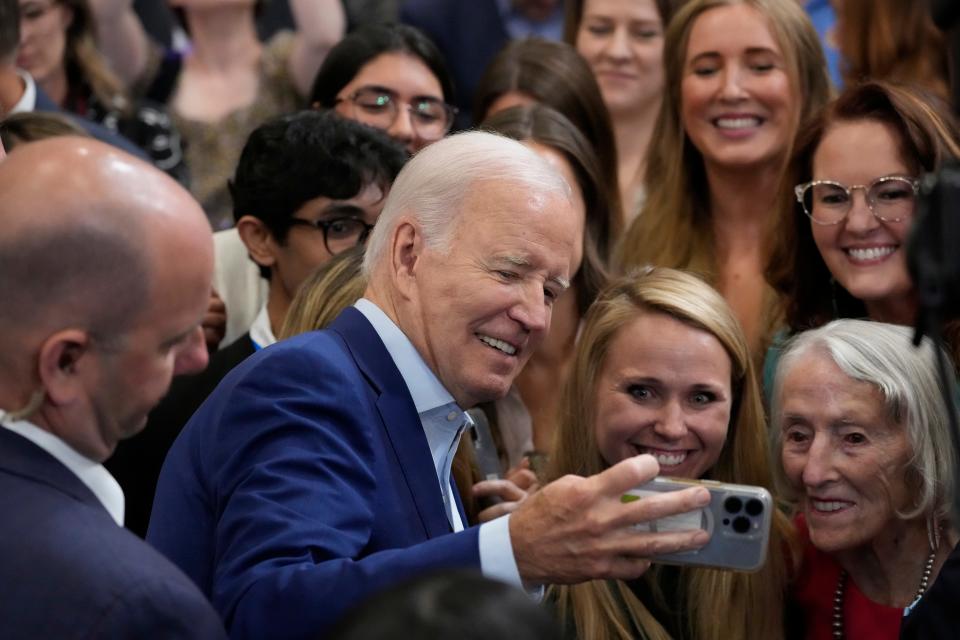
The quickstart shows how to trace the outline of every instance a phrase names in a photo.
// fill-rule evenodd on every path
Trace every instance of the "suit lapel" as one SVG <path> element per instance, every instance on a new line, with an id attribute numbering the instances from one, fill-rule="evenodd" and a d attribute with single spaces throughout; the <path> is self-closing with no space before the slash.
<path id="1" fill-rule="evenodd" d="M 363 314 L 352 306 L 344 310 L 329 328 L 343 338 L 359 368 L 371 383 L 377 396 L 377 408 L 390 444 L 400 463 L 401 470 L 416 506 L 421 522 L 430 538 L 451 532 L 443 505 L 443 501 L 428 444 L 417 412 L 405 382 L 375 330 Z"/>
<path id="2" fill-rule="evenodd" d="M 4 427 L 0 427 L 0 468 L 23 477 L 27 477 L 65 493 L 82 503 L 101 509 L 105 515 L 110 516 L 104 506 L 88 487 L 71 471 L 59 461 L 43 449 L 26 438 Z"/>

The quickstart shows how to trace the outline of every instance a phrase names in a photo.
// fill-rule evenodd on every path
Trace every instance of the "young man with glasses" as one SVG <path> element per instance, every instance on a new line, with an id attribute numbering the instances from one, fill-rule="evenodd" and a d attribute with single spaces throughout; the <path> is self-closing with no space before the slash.
<path id="1" fill-rule="evenodd" d="M 132 441 L 119 449 L 109 465 L 128 496 L 127 526 L 141 535 L 146 531 L 154 488 L 166 452 L 185 423 L 228 372 L 255 351 L 273 344 L 296 290 L 312 271 L 335 255 L 364 242 L 380 214 L 390 186 L 408 157 L 403 148 L 379 131 L 330 113 L 306 111 L 272 119 L 255 130 L 246 142 L 231 187 L 238 234 L 269 285 L 267 298 L 249 331 L 211 357 L 209 368 L 199 375 L 175 379 L 168 396 L 150 416 L 155 433 L 146 432 L 150 442 Z"/>

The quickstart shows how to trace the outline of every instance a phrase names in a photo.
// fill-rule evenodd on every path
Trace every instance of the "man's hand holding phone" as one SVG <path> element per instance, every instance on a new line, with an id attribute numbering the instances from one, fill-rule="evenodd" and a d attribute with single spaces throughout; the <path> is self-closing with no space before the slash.
<path id="1" fill-rule="evenodd" d="M 621 496 L 658 476 L 659 466 L 653 457 L 646 454 L 627 459 L 592 477 L 566 476 L 544 487 L 521 503 L 511 516 L 509 527 L 514 552 L 521 578 L 528 584 L 567 584 L 593 579 L 631 579 L 645 573 L 652 557 L 700 548 L 708 542 L 709 534 L 700 528 L 687 531 L 652 532 L 637 531 L 635 525 L 704 508 L 711 500 L 710 492 L 701 485 L 624 502 Z"/>

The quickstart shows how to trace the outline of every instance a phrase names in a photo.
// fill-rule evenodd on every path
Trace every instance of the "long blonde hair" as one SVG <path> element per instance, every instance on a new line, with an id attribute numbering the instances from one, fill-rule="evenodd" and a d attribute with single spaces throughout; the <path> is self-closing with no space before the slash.
<path id="1" fill-rule="evenodd" d="M 561 413 L 548 475 L 551 480 L 566 474 L 590 476 L 608 467 L 599 452 L 594 429 L 597 381 L 610 347 L 620 329 L 642 313 L 662 313 L 717 337 L 731 359 L 733 403 L 727 440 L 717 462 L 705 477 L 722 481 L 770 487 L 771 473 L 761 395 L 747 343 L 733 312 L 717 291 L 691 274 L 661 266 L 619 278 L 603 291 L 586 316 L 571 375 L 561 401 Z M 782 597 L 787 577 L 787 558 L 782 554 L 793 530 L 787 518 L 779 512 L 775 514 L 766 566 L 754 575 L 707 569 L 686 569 L 681 576 L 690 606 L 688 624 L 693 637 L 713 640 L 747 638 L 777 638 L 782 636 Z M 601 640 L 632 637 L 636 627 L 648 638 L 668 638 L 668 634 L 626 584 L 620 581 L 595 581 L 573 586 L 550 587 L 561 618 L 573 618 L 579 637 Z"/>
<path id="2" fill-rule="evenodd" d="M 669 24 L 665 36 L 664 56 L 666 88 L 652 139 L 644 182 L 647 186 L 647 197 L 641 212 L 626 233 L 617 252 L 616 263 L 625 268 L 638 265 L 649 264 L 693 270 L 712 279 L 716 271 L 713 232 L 710 223 L 709 193 L 702 156 L 685 134 L 681 117 L 681 89 L 690 32 L 698 17 L 712 8 L 742 4 L 752 7 L 767 18 L 772 34 L 781 47 L 796 101 L 800 103 L 799 123 L 805 123 L 830 98 L 830 83 L 823 52 L 817 34 L 805 12 L 795 0 L 690 0 L 679 9 Z M 785 149 L 783 155 L 784 167 L 790 154 L 790 149 Z"/>

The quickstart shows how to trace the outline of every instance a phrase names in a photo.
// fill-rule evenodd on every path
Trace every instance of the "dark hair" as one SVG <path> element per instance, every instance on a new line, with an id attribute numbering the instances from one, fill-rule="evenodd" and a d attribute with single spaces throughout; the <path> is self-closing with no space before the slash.
<path id="1" fill-rule="evenodd" d="M 357 75 L 361 68 L 382 54 L 394 52 L 407 54 L 416 57 L 426 65 L 437 79 L 442 89 L 444 101 L 451 104 L 454 100 L 454 86 L 443 56 L 437 47 L 423 32 L 409 25 L 390 23 L 365 25 L 349 34 L 330 50 L 315 77 L 309 102 L 329 109 L 335 105 L 337 93 Z"/>
<path id="2" fill-rule="evenodd" d="M 865 79 L 905 82 L 922 86 L 944 99 L 949 99 L 949 57 L 947 43 L 943 33 L 935 26 L 931 13 L 930 2 L 891 0 L 849 0 L 837 4 L 835 38 L 842 62 L 841 69 L 845 86 L 850 86 Z"/>
<path id="3" fill-rule="evenodd" d="M 564 22 L 564 40 L 572 45 L 575 45 L 580 25 L 582 21 L 584 6 L 587 0 L 566 0 L 566 8 Z M 664 27 L 668 24 L 673 14 L 678 7 L 685 0 L 654 0 L 654 4 L 657 9 Z"/>
<path id="4" fill-rule="evenodd" d="M 570 164 L 582 192 L 586 211 L 585 231 L 583 241 L 583 262 L 573 281 L 576 285 L 578 313 L 582 316 L 607 282 L 607 267 L 620 217 L 619 209 L 615 205 L 616 185 L 609 180 L 609 174 L 604 174 L 597 155 L 584 135 L 559 112 L 543 105 L 532 105 L 504 110 L 483 121 L 482 128 L 522 141 L 528 140 L 542 144 L 561 153 Z"/>
<path id="5" fill-rule="evenodd" d="M 321 196 L 333 199 L 346 199 L 356 196 L 367 184 L 378 184 L 385 193 L 408 158 L 405 150 L 383 133 L 371 127 L 342 118 L 334 113 L 308 110 L 273 118 L 254 130 L 243 148 L 234 178 L 228 185 L 233 199 L 235 220 L 248 214 L 260 219 L 278 242 L 283 243 L 289 228 L 288 220 L 307 202 Z"/>
<path id="6" fill-rule="evenodd" d="M 20 29 L 19 4 L 18 0 L 0 0 L 0 63 L 5 63 L 9 61 L 8 59 L 13 57 L 18 48 L 20 39 Z"/>
<path id="7" fill-rule="evenodd" d="M 79 95 L 84 93 L 83 88 L 88 87 L 98 101 L 108 108 L 116 109 L 125 115 L 129 115 L 132 107 L 124 85 L 112 70 L 98 47 L 95 18 L 88 0 L 56 0 L 70 11 L 72 16 L 65 33 L 66 42 L 63 63 L 68 82 L 68 109 L 74 110 L 74 105 L 69 103 Z"/>
<path id="8" fill-rule="evenodd" d="M 485 118 L 491 105 L 504 94 L 515 91 L 526 94 L 536 101 L 561 113 L 587 137 L 601 164 L 602 174 L 615 181 L 617 174 L 617 154 L 611 119 L 592 71 L 584 59 L 568 44 L 536 38 L 512 41 L 501 50 L 487 68 L 476 88 L 474 114 L 478 120 Z M 620 212 L 620 193 L 616 189 L 615 200 L 610 205 Z"/>
<path id="9" fill-rule="evenodd" d="M 767 281 L 785 298 L 787 323 L 792 332 L 820 326 L 835 318 L 864 317 L 867 312 L 863 303 L 833 281 L 832 276 L 814 242 L 810 222 L 793 195 L 793 186 L 811 180 L 813 158 L 826 132 L 837 123 L 865 120 L 880 122 L 892 128 L 897 137 L 902 159 L 914 174 L 935 171 L 948 159 L 960 157 L 960 142 L 948 104 L 918 88 L 886 82 L 871 81 L 848 88 L 834 101 L 825 106 L 799 134 L 795 151 L 781 189 L 781 218 L 766 272 Z"/>
<path id="10" fill-rule="evenodd" d="M 557 640 L 563 636 L 549 612 L 516 587 L 483 577 L 479 572 L 464 570 L 450 570 L 416 578 L 375 596 L 363 603 L 345 618 L 329 636 L 336 640 L 387 640 L 403 635 L 413 638 L 429 638 L 437 640 L 483 640 L 489 638 L 509 638 L 517 640 Z"/>

